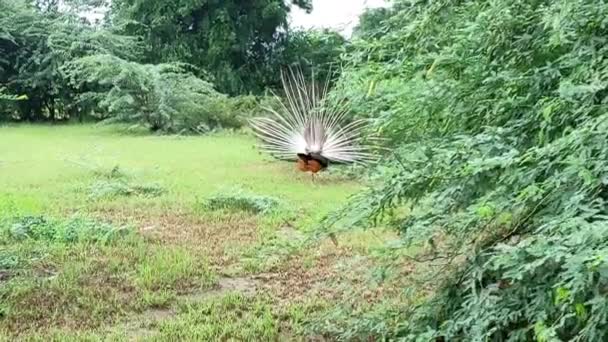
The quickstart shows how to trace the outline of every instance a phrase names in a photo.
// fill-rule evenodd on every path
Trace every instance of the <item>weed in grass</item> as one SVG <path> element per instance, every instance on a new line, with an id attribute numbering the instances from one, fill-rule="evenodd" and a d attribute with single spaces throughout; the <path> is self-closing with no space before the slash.
<path id="1" fill-rule="evenodd" d="M 123 332 L 107 333 L 100 331 L 66 331 L 59 329 L 53 329 L 43 333 L 34 333 L 27 336 L 27 338 L 19 339 L 31 342 L 63 342 L 67 341 L 72 342 L 78 341 L 79 342 L 88 342 L 111 341 L 121 342 L 128 340 Z M 16 339 L 4 339 L 0 335 L 0 342 L 12 342 Z"/>
<path id="2" fill-rule="evenodd" d="M 20 193 L 4 193 L 0 192 L 0 219 L 17 215 L 34 214 L 42 211 L 42 207 L 38 198 L 31 195 Z"/>
<path id="3" fill-rule="evenodd" d="M 108 169 L 101 167 L 94 168 L 93 171 L 94 175 L 99 178 L 112 179 L 123 179 L 127 177 L 127 174 L 118 164 L 110 169 Z"/>
<path id="4" fill-rule="evenodd" d="M 143 308 L 166 308 L 170 306 L 172 302 L 176 300 L 176 295 L 174 291 L 170 289 L 162 289 L 154 291 L 145 288 L 139 296 L 138 300 L 140 305 L 139 306 Z"/>
<path id="5" fill-rule="evenodd" d="M 281 264 L 290 256 L 294 254 L 304 246 L 306 241 L 292 237 L 293 234 L 283 234 L 283 230 L 278 231 L 274 228 L 260 229 L 258 243 L 244 250 L 241 260 L 244 266 L 244 270 L 248 273 L 257 273 L 269 271 Z"/>
<path id="6" fill-rule="evenodd" d="M 20 255 L 10 250 L 0 250 L 0 273 L 4 270 L 13 269 L 18 267 L 20 263 Z M 0 274 L 0 281 L 2 281 L 2 277 Z"/>
<path id="7" fill-rule="evenodd" d="M 86 218 L 76 217 L 66 220 L 57 220 L 51 219 L 41 216 L 25 216 L 6 220 L 0 223 L 0 237 L 10 240 L 22 240 L 29 239 L 68 243 L 81 242 L 100 242 L 107 243 L 124 237 L 133 232 L 127 227 L 115 227 L 111 225 Z"/>
<path id="8" fill-rule="evenodd" d="M 279 205 L 279 200 L 273 197 L 265 196 L 252 193 L 239 188 L 231 188 L 211 196 L 204 201 L 202 205 L 205 210 L 215 211 L 219 210 L 229 212 L 248 212 L 256 214 L 264 214 L 276 209 Z"/>
<path id="9" fill-rule="evenodd" d="M 90 171 L 95 178 L 110 179 L 120 179 L 128 177 L 128 173 L 119 165 L 115 165 L 111 167 L 108 167 L 98 160 L 93 160 L 89 158 L 91 154 L 95 156 L 103 155 L 103 152 L 97 148 L 93 151 L 88 151 L 86 157 L 82 157 L 77 159 L 68 158 L 64 159 L 71 164 L 73 164 L 88 171 Z"/>
<path id="10" fill-rule="evenodd" d="M 280 308 L 280 319 L 283 323 L 283 327 L 290 329 L 290 335 L 299 336 L 307 336 L 311 337 L 317 335 L 317 332 L 312 329 L 311 321 L 312 317 L 318 317 L 318 312 L 325 312 L 331 308 L 335 303 L 328 302 L 318 297 L 312 296 L 298 302 L 294 302 Z M 318 339 L 310 338 L 306 340 L 326 340 L 324 339 Z"/>
<path id="11" fill-rule="evenodd" d="M 28 276 L 15 277 L 5 283 L 0 293 L 3 303 L 4 317 L 0 322 L 0 331 L 6 330 L 14 334 L 20 334 L 50 327 L 79 328 L 88 328 L 95 327 L 112 320 L 112 318 L 121 315 L 129 306 L 130 299 L 125 295 L 121 287 L 115 286 L 115 283 L 105 280 L 119 276 L 109 274 L 103 270 L 95 270 L 96 262 L 89 254 L 90 261 L 83 261 L 75 262 L 64 271 L 49 274 L 46 278 L 39 278 Z"/>
<path id="12" fill-rule="evenodd" d="M 342 341 L 367 341 L 386 340 L 390 334 L 400 323 L 407 308 L 396 304 L 392 302 L 385 302 L 372 305 L 363 302 L 361 306 L 339 305 L 332 307 L 327 307 L 320 315 L 318 310 L 307 317 L 303 318 L 301 323 L 308 335 L 315 335 L 332 336 L 334 339 Z"/>
<path id="13" fill-rule="evenodd" d="M 86 218 L 76 218 L 61 220 L 42 217 L 21 217 L 2 221 L 0 239 L 1 259 L 0 274 L 9 274 L 0 287 L 0 334 L 10 336 L 45 330 L 51 327 L 61 327 L 67 329 L 97 327 L 135 308 L 134 296 L 137 290 L 129 281 L 130 268 L 141 262 L 142 241 L 128 228 L 118 228 Z"/>
<path id="14" fill-rule="evenodd" d="M 308 243 L 307 237 L 305 233 L 301 232 L 289 222 L 298 219 L 294 215 L 294 211 L 282 205 L 280 207 L 261 217 L 257 217 L 257 226 L 254 232 L 254 239 L 249 245 L 241 244 L 237 246 L 238 250 L 239 262 L 241 270 L 248 274 L 251 274 L 270 271 L 291 256 Z"/>
<path id="15" fill-rule="evenodd" d="M 134 182 L 124 168 L 117 165 L 111 168 L 107 168 L 99 165 L 91 166 L 85 163 L 78 163 L 78 165 L 85 166 L 90 169 L 95 181 L 87 188 L 88 197 L 93 200 L 102 199 L 112 199 L 120 197 L 125 197 L 138 196 L 151 198 L 160 196 L 166 193 L 166 189 L 159 184 L 155 183 L 142 183 Z"/>
<path id="16" fill-rule="evenodd" d="M 113 179 L 109 180 L 98 180 L 91 185 L 88 190 L 90 199 L 110 199 L 120 197 L 140 196 L 145 197 L 157 197 L 163 195 L 166 191 L 163 187 L 158 184 L 153 183 L 147 184 L 140 184 L 130 183 L 121 179 Z"/>

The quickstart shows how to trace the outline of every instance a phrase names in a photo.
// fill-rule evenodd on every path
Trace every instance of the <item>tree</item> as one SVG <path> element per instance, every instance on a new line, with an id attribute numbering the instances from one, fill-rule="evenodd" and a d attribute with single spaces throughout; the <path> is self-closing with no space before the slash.
<path id="1" fill-rule="evenodd" d="M 353 36 L 360 38 L 372 38 L 370 37 L 378 38 L 387 32 L 387 27 L 382 22 L 389 19 L 396 9 L 383 7 L 379 7 L 377 8 L 371 8 L 364 11 L 360 16 L 358 25 L 353 29 Z"/>
<path id="2" fill-rule="evenodd" d="M 340 58 L 342 54 L 346 52 L 347 42 L 345 38 L 339 33 L 335 31 L 327 29 L 298 30 L 289 32 L 281 49 L 279 65 L 297 66 L 304 69 L 304 74 L 309 74 L 312 67 L 317 75 L 316 79 L 323 81 L 338 76 Z"/>
<path id="3" fill-rule="evenodd" d="M 213 85 L 191 74 L 187 65 L 177 63 L 153 65 L 127 61 L 112 55 L 93 55 L 74 60 L 64 67 L 65 71 L 69 76 L 72 84 L 77 88 L 85 88 L 93 90 L 78 95 L 93 103 L 96 110 L 103 111 L 110 120 L 137 124 L 155 131 L 170 133 L 203 133 L 213 129 L 238 127 L 241 123 L 233 117 L 227 97 L 213 89 Z"/>
<path id="4" fill-rule="evenodd" d="M 75 94 L 80 90 L 71 88 L 61 71 L 63 65 L 76 58 L 97 53 L 109 53 L 128 59 L 138 59 L 140 54 L 140 46 L 134 38 L 115 34 L 108 30 L 97 30 L 81 23 L 80 19 L 73 15 L 60 13 L 53 9 L 57 2 L 40 1 L 37 6 L 44 8 L 44 12 L 22 0 L 11 0 L 0 3 L 0 82 L 9 93 L 27 95 L 28 99 L 19 103 L 16 107 L 12 105 L 4 110 L 14 111 L 9 116 L 32 121 L 61 119 L 86 114 L 86 109 L 74 102 Z"/>
<path id="5" fill-rule="evenodd" d="M 404 249 L 420 251 L 406 262 L 415 262 L 421 284 L 411 283 L 413 305 L 398 314 L 403 319 L 386 338 L 410 341 L 604 341 L 608 339 L 608 91 L 608 56 L 606 16 L 608 5 L 602 0 L 426 1 L 400 0 L 391 15 L 380 23 L 385 35 L 365 35 L 355 43 L 336 91 L 349 98 L 358 115 L 372 116 L 392 149 L 368 190 L 357 195 L 341 215 L 330 217 L 324 226 L 341 223 L 346 227 L 388 224 L 400 232 Z M 418 293 L 429 293 L 422 299 Z"/>
<path id="6" fill-rule="evenodd" d="M 124 33 L 143 37 L 148 49 L 145 62 L 150 63 L 173 62 L 177 61 L 189 63 L 209 72 L 213 75 L 220 90 L 232 94 L 263 90 L 265 85 L 263 79 L 267 70 L 263 64 L 287 30 L 289 7 L 283 0 L 221 0 L 196 1 L 186 0 L 115 0 L 111 2 L 110 24 L 122 28 Z M 311 11 L 311 0 L 293 0 L 292 4 Z"/>

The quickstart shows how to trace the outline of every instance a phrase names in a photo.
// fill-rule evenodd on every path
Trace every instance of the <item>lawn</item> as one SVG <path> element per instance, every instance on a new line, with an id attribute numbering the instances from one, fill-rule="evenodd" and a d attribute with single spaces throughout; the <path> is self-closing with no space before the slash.
<path id="1" fill-rule="evenodd" d="M 292 163 L 275 161 L 256 150 L 254 139 L 244 134 L 221 134 L 199 137 L 159 136 L 130 132 L 119 126 L 0 126 L 0 337 L 29 340 L 267 340 L 330 339 L 332 334 L 314 335 L 313 318 L 348 302 L 374 303 L 387 289 L 366 284 L 375 260 L 371 253 L 391 237 L 362 231 L 337 235 L 338 244 L 316 233 L 320 217 L 337 208 L 362 185 L 339 169 L 321 175 L 314 182 L 309 175 L 298 172 Z"/>
<path id="2" fill-rule="evenodd" d="M 293 164 L 282 162 L 277 162 L 259 153 L 252 138 L 242 135 L 217 135 L 210 137 L 189 137 L 134 135 L 122 132 L 115 127 L 75 126 L 51 127 L 45 126 L 0 127 L 0 186 L 3 202 L 8 198 L 24 204 L 32 210 L 44 212 L 79 209 L 88 210 L 109 207 L 129 208 L 133 210 L 153 207 L 190 208 L 197 198 L 230 187 L 239 186 L 261 194 L 279 197 L 310 212 L 326 212 L 355 190 L 358 185 L 352 182 L 331 182 L 322 186 L 323 191 L 311 191 L 311 177 L 297 172 Z M 143 183 L 157 183 L 167 190 L 167 194 L 153 199 L 129 198 L 115 204 L 86 202 L 87 193 L 77 189 L 90 185 L 98 172 L 111 171 L 114 167 Z"/>

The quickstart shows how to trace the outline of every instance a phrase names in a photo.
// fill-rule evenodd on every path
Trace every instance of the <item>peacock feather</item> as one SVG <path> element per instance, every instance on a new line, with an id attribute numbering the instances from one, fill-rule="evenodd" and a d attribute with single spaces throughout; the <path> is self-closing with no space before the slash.
<path id="1" fill-rule="evenodd" d="M 285 97 L 275 96 L 279 104 L 278 109 L 264 108 L 268 112 L 268 116 L 251 119 L 251 125 L 256 135 L 261 141 L 261 149 L 277 158 L 285 160 L 314 160 L 326 167 L 329 162 L 341 163 L 368 162 L 374 159 L 369 138 L 363 134 L 368 128 L 368 121 L 364 120 L 347 121 L 348 107 L 346 100 L 331 104 L 327 99 L 329 84 L 329 79 L 320 85 L 314 81 L 314 72 L 312 76 L 312 81 L 308 83 L 300 70 L 290 69 L 281 73 L 281 79 Z"/>

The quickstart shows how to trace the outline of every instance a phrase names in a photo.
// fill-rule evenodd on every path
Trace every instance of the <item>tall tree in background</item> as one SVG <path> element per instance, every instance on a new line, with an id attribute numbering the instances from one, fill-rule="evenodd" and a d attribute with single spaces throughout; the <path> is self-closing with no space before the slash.
<path id="1" fill-rule="evenodd" d="M 338 32 L 328 29 L 312 29 L 310 30 L 304 30 L 290 31 L 281 47 L 280 55 L 281 61 L 277 64 L 286 65 L 296 65 L 302 67 L 306 73 L 311 71 L 306 68 L 311 67 L 315 69 L 316 79 L 324 82 L 329 77 L 335 77 L 339 69 L 338 64 L 342 54 L 346 52 L 347 42 L 345 38 Z"/>
<path id="2" fill-rule="evenodd" d="M 268 60 L 268 56 L 276 47 L 287 30 L 290 5 L 282 0 L 113 0 L 109 17 L 112 25 L 122 27 L 126 34 L 142 36 L 148 48 L 147 58 L 146 62 L 153 63 L 178 61 L 187 62 L 210 72 L 221 91 L 233 94 L 262 90 L 265 69 L 264 61 Z M 292 4 L 309 11 L 313 9 L 310 0 L 291 0 Z"/>
<path id="3" fill-rule="evenodd" d="M 159 71 L 168 66 L 179 66 L 180 72 L 173 75 L 182 80 L 199 84 L 208 101 L 225 103 L 218 94 L 209 95 L 208 88 L 231 94 L 260 93 L 267 88 L 280 88 L 280 70 L 287 65 L 315 65 L 323 78 L 329 66 L 338 61 L 346 43 L 340 35 L 331 31 L 288 31 L 287 20 L 290 5 L 276 0 L 258 1 L 246 4 L 210 2 L 197 6 L 160 0 L 145 4 L 131 0 L 116 0 L 103 25 L 90 25 L 82 15 L 111 6 L 106 0 L 5 0 L 0 3 L 0 92 L 3 100 L 0 104 L 0 119 L 7 120 L 46 121 L 67 120 L 71 118 L 102 120 L 119 117 L 127 121 L 135 121 L 139 111 L 109 102 L 111 98 L 136 102 L 134 94 L 144 93 L 155 99 L 161 98 L 155 91 L 166 87 L 169 83 L 157 82 Z M 169 131 L 182 130 L 180 117 L 187 112 L 183 107 L 175 111 L 160 110 L 165 117 L 162 121 L 142 119 L 143 123 L 156 130 Z M 235 125 L 219 117 L 217 113 L 229 111 L 229 107 L 218 105 L 216 111 L 203 120 L 209 129 Z M 140 75 L 137 85 L 123 86 L 128 74 Z M 171 92 L 184 92 L 178 81 L 171 83 Z M 186 122 L 197 122 L 195 132 L 203 131 L 197 118 Z M 299 1 L 298 6 L 311 9 L 308 2 Z M 79 72 L 75 72 L 74 66 L 88 66 Z M 20 96 L 22 101 L 6 101 Z M 106 61 L 117 61 L 112 68 Z M 128 112 L 117 111 L 119 107 Z"/>
<path id="4" fill-rule="evenodd" d="M 74 59 L 94 54 L 110 54 L 129 60 L 139 59 L 141 52 L 140 46 L 134 37 L 117 35 L 109 30 L 96 30 L 82 23 L 78 17 L 57 11 L 57 1 L 42 1 L 32 2 L 20 0 L 8 0 L 0 2 L 0 89 L 4 88 L 4 94 L 26 95 L 28 99 L 17 103 L 0 105 L 0 116 L 32 121 L 51 120 L 83 115 L 85 110 L 83 103 L 77 100 L 77 95 L 86 89 L 74 89 L 65 78 L 63 67 Z"/>
<path id="5" fill-rule="evenodd" d="M 387 33 L 387 26 L 383 25 L 383 21 L 387 20 L 393 15 L 397 8 L 378 7 L 380 8 L 370 8 L 360 15 L 359 24 L 355 28 L 352 35 L 359 38 L 378 38 Z"/>

